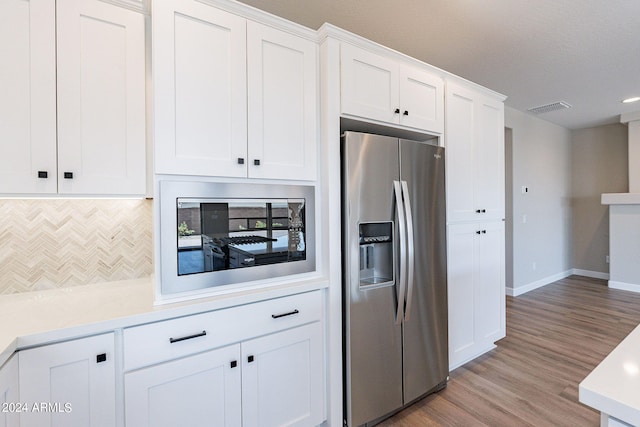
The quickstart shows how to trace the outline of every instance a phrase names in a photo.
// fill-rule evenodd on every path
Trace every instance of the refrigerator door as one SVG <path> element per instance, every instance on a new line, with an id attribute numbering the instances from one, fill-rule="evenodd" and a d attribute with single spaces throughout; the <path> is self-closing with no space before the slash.
<path id="1" fill-rule="evenodd" d="M 403 327 L 404 405 L 423 395 L 445 380 L 448 374 L 448 367 L 446 243 L 444 148 L 433 145 L 400 139 L 400 158 L 401 180 L 406 182 L 412 211 L 414 262 L 413 283 L 408 283 L 407 302 Z"/>
<path id="2" fill-rule="evenodd" d="M 357 426 L 376 419 L 402 406 L 402 334 L 400 321 L 396 323 L 398 270 L 397 253 L 397 231 L 395 212 L 394 182 L 399 176 L 398 139 L 373 135 L 347 132 L 342 140 L 343 248 L 343 267 L 345 363 L 345 417 L 349 426 Z"/>

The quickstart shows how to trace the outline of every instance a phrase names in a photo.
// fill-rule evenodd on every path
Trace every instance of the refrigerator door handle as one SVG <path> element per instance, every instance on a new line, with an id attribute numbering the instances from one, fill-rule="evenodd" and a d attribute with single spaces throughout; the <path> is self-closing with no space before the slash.
<path id="1" fill-rule="evenodd" d="M 401 181 L 406 219 L 407 247 L 408 270 L 407 277 L 407 287 L 406 306 L 404 309 L 404 322 L 408 321 L 410 316 L 414 286 L 414 277 L 415 259 L 413 221 L 410 197 L 407 181 Z"/>
<path id="2" fill-rule="evenodd" d="M 406 265 L 407 261 L 406 246 L 406 221 L 404 205 L 402 194 L 402 190 L 400 181 L 394 181 L 394 190 L 398 220 L 398 224 L 400 240 L 400 266 L 398 276 L 399 283 L 397 300 L 398 302 L 395 323 L 400 324 L 404 317 L 404 313 L 406 286 Z"/>

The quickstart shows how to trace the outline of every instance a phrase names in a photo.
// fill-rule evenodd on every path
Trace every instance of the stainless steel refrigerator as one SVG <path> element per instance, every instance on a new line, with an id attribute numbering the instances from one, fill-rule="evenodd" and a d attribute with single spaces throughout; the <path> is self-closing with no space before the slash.
<path id="1" fill-rule="evenodd" d="M 437 391 L 446 385 L 448 373 L 447 294 L 446 259 L 444 149 L 428 141 L 420 142 L 346 131 L 342 138 L 343 272 L 344 377 L 345 395 L 344 417 L 347 426 L 357 426 L 378 421 L 431 392 Z"/>

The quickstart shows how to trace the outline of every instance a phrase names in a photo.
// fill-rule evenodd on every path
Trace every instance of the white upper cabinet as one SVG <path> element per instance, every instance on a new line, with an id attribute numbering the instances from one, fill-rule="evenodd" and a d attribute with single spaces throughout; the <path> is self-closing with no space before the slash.
<path id="1" fill-rule="evenodd" d="M 248 110 L 248 148 L 249 176 L 257 178 L 293 178 L 309 180 L 316 180 L 317 114 L 317 48 L 315 43 L 255 22 L 249 21 L 247 25 Z"/>
<path id="2" fill-rule="evenodd" d="M 144 16 L 139 13 L 96 0 L 68 0 L 57 2 L 57 27 L 58 147 L 58 192 L 65 194 L 146 194 L 145 102 L 145 65 Z"/>
<path id="3" fill-rule="evenodd" d="M 56 193 L 56 111 L 55 12 L 55 2 L 50 0 L 2 0 L 0 4 L 0 85 L 0 158 L 0 193 L 34 193 L 49 194 Z M 47 173 L 48 179 L 38 177 L 39 172 Z"/>
<path id="4" fill-rule="evenodd" d="M 449 222 L 473 220 L 503 219 L 504 212 L 504 106 L 501 100 L 493 99 L 471 89 L 452 83 L 447 83 L 446 97 L 447 101 L 446 127 L 447 173 L 447 206 Z"/>
<path id="5" fill-rule="evenodd" d="M 424 70 L 401 63 L 394 60 L 342 42 L 341 51 L 341 110 L 343 114 L 381 122 L 399 125 L 433 133 L 442 133 L 444 128 L 444 84 L 441 78 Z"/>
<path id="6" fill-rule="evenodd" d="M 154 115 L 155 169 L 156 173 L 203 175 L 246 176 L 247 136 L 246 121 L 246 20 L 234 15 L 196 1 L 157 0 L 152 3 L 153 31 Z"/>
<path id="7" fill-rule="evenodd" d="M 155 173 L 166 174 L 316 180 L 317 114 L 317 45 L 312 41 L 260 24 L 196 1 L 157 0 L 153 2 L 153 50 L 155 93 Z"/>
<path id="8" fill-rule="evenodd" d="M 0 3 L 0 44 L 3 54 L 0 60 L 0 85 L 3 95 L 0 104 L 0 193 L 51 194 L 146 194 L 145 115 L 145 67 L 144 16 L 140 13 L 95 0 L 46 1 L 42 0 L 7 0 Z"/>

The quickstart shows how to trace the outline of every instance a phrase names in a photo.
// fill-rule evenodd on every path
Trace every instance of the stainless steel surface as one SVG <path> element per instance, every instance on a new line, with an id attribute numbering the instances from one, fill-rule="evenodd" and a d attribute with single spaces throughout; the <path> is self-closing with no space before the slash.
<path id="1" fill-rule="evenodd" d="M 343 208 L 350 214 L 343 218 L 345 235 L 350 237 L 344 241 L 344 253 L 345 261 L 343 273 L 345 280 L 344 294 L 345 308 L 344 323 L 348 334 L 345 349 L 347 367 L 345 374 L 346 397 L 348 408 L 348 423 L 353 426 L 360 425 L 402 406 L 402 337 L 401 325 L 395 323 L 397 304 L 396 294 L 397 270 L 394 265 L 395 276 L 392 281 L 380 286 L 361 286 L 359 279 L 359 247 L 358 224 L 364 222 L 395 221 L 393 181 L 399 178 L 397 139 L 374 137 L 355 133 L 343 147 Z M 395 255 L 393 263 L 398 263 Z"/>
<path id="2" fill-rule="evenodd" d="M 304 185 L 245 184 L 163 180 L 159 182 L 159 195 L 160 246 L 161 262 L 160 269 L 161 291 L 163 296 L 172 297 L 178 294 L 185 294 L 203 289 L 215 287 L 220 290 L 247 282 L 282 276 L 312 272 L 316 270 L 315 255 L 315 186 Z M 238 268 L 194 274 L 178 275 L 177 200 L 184 198 L 198 200 L 209 200 L 213 198 L 223 200 L 256 199 L 280 199 L 291 202 L 305 200 L 306 212 L 305 238 L 306 260 L 257 266 L 249 268 Z"/>
<path id="3" fill-rule="evenodd" d="M 401 181 L 403 200 L 406 207 L 405 207 L 407 234 L 407 285 L 408 287 L 406 299 L 406 306 L 404 316 L 404 320 L 405 322 L 409 320 L 411 310 L 413 295 L 413 291 L 415 287 L 414 278 L 415 255 L 414 244 L 414 229 L 412 211 L 409 192 L 408 191 L 408 185 L 406 181 Z"/>
<path id="4" fill-rule="evenodd" d="M 342 141 L 343 171 L 343 246 L 345 377 L 345 419 L 348 426 L 357 426 L 379 419 L 408 404 L 445 382 L 448 374 L 445 223 L 444 208 L 444 151 L 441 147 L 392 138 L 346 131 Z M 395 225 L 393 232 L 393 280 L 384 282 L 377 286 L 362 282 L 359 275 L 362 268 L 360 223 L 393 221 Z"/>
<path id="5" fill-rule="evenodd" d="M 396 324 L 400 324 L 404 316 L 404 307 L 405 295 L 407 284 L 407 228 L 406 217 L 402 195 L 401 185 L 399 181 L 394 181 L 394 191 L 396 204 L 399 241 L 399 245 L 400 265 L 398 273 L 398 281 L 399 281 L 397 301 L 398 301 L 396 315 Z"/>
<path id="6" fill-rule="evenodd" d="M 448 352 L 446 252 L 444 154 L 444 148 L 425 144 L 417 144 L 411 141 L 400 140 L 401 179 L 407 182 L 409 194 L 412 204 L 414 220 L 414 249 L 416 257 L 414 277 L 413 299 L 409 310 L 413 313 L 409 321 L 403 323 L 403 341 L 404 389 L 405 403 L 411 402 L 443 381 L 448 374 Z"/>

